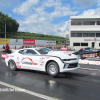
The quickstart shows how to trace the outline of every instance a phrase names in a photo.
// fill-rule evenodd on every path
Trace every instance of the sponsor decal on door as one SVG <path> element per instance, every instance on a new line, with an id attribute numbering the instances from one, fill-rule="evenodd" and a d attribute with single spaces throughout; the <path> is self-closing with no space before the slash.
<path id="1" fill-rule="evenodd" d="M 33 65 L 37 65 L 37 63 L 34 63 L 32 59 L 28 57 L 24 57 L 26 58 L 23 58 L 21 62 L 22 64 Z"/>

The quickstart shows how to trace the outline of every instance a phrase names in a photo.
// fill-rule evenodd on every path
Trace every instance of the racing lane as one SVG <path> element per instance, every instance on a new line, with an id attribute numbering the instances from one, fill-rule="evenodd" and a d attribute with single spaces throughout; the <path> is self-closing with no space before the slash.
<path id="1" fill-rule="evenodd" d="M 10 86 L 10 88 L 14 86 L 21 87 L 19 88 L 25 89 L 25 92 L 0 92 L 0 100 L 29 100 L 45 100 L 45 99 L 49 98 L 49 100 L 53 100 L 57 99 L 64 100 L 100 100 L 100 66 L 84 64 L 80 64 L 81 68 L 74 71 L 71 71 L 63 74 L 59 74 L 58 77 L 54 78 L 43 72 L 34 71 L 26 70 L 10 71 L 9 68 L 7 68 L 4 62 L 4 59 L 0 59 L 0 91 L 2 88 L 6 88 Z M 95 68 L 99 70 L 90 70 L 95 67 Z M 39 94 L 36 96 L 35 92 Z M 85 69 L 88 68 L 90 69 Z M 41 97 L 44 96 L 43 98 Z M 47 95 L 47 98 L 46 97 Z"/>

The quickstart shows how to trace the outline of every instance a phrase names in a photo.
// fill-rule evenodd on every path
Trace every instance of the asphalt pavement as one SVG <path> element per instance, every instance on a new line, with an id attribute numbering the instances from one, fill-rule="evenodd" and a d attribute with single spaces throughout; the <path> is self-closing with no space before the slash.
<path id="1" fill-rule="evenodd" d="M 94 65 L 84 64 L 80 64 L 80 68 L 76 70 L 63 73 L 59 74 L 56 78 L 52 78 L 54 77 L 48 75 L 47 73 L 38 71 L 29 70 L 25 70 L 11 71 L 5 64 L 5 63 L 4 59 L 0 59 L 0 100 L 100 100 L 100 65 Z M 21 89 L 24 91 L 15 91 L 15 89 Z M 12 88 L 12 92 L 11 90 Z"/>

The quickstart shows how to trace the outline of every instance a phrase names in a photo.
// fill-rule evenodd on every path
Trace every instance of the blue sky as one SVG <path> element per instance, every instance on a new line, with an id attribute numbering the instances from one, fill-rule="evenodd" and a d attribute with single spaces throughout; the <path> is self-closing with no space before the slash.
<path id="1" fill-rule="evenodd" d="M 70 16 L 100 16 L 100 0 L 0 0 L 0 11 L 1 11 L 6 14 L 7 14 L 18 22 L 20 26 L 18 31 L 26 32 L 30 32 L 30 33 L 34 32 L 35 33 L 44 34 L 60 36 L 65 37 L 67 33 L 68 35 L 69 33 L 69 24 Z"/>

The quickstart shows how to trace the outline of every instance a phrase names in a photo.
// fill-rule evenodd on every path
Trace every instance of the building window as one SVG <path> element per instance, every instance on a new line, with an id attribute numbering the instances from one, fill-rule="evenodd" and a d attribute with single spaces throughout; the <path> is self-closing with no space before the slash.
<path id="1" fill-rule="evenodd" d="M 89 21 L 83 21 L 83 25 L 89 25 Z"/>
<path id="2" fill-rule="evenodd" d="M 76 25 L 76 21 L 71 21 L 71 25 Z"/>
<path id="3" fill-rule="evenodd" d="M 81 43 L 81 46 L 88 46 L 88 43 Z"/>
<path id="4" fill-rule="evenodd" d="M 80 43 L 73 43 L 73 46 L 80 46 Z"/>
<path id="5" fill-rule="evenodd" d="M 77 37 L 77 33 L 71 33 L 71 37 Z"/>
<path id="6" fill-rule="evenodd" d="M 100 21 L 97 21 L 97 25 L 100 25 Z"/>
<path id="7" fill-rule="evenodd" d="M 82 25 L 82 21 L 77 21 L 77 25 Z"/>
<path id="8" fill-rule="evenodd" d="M 88 37 L 89 34 L 87 33 L 83 33 L 83 37 Z"/>
<path id="9" fill-rule="evenodd" d="M 83 37 L 95 37 L 95 33 L 83 33 Z"/>
<path id="10" fill-rule="evenodd" d="M 100 48 L 100 44 L 99 42 L 99 46 Z"/>
<path id="11" fill-rule="evenodd" d="M 82 21 L 71 21 L 71 25 L 82 25 Z"/>
<path id="12" fill-rule="evenodd" d="M 95 37 L 95 33 L 88 33 L 88 36 L 91 37 Z"/>
<path id="13" fill-rule="evenodd" d="M 77 37 L 82 37 L 82 33 L 77 33 Z"/>
<path id="14" fill-rule="evenodd" d="M 100 33 L 96 33 L 96 37 L 100 37 Z"/>
<path id="15" fill-rule="evenodd" d="M 95 25 L 95 21 L 90 21 L 90 25 Z"/>

